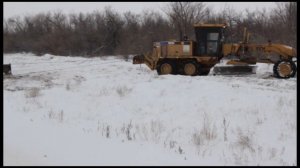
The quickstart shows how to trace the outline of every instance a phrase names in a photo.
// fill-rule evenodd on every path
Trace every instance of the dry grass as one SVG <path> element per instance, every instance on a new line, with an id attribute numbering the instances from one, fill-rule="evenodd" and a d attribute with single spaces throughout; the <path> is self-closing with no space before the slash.
<path id="1" fill-rule="evenodd" d="M 33 98 L 37 97 L 41 95 L 40 90 L 39 88 L 35 87 L 33 88 L 32 88 L 26 92 L 26 97 L 29 98 Z"/>
<path id="2" fill-rule="evenodd" d="M 247 135 L 243 134 L 244 133 L 240 130 L 237 131 L 239 131 L 238 134 L 238 139 L 236 143 L 237 145 L 238 146 L 243 150 L 247 149 L 251 151 L 251 152 L 255 152 L 255 150 L 253 146 L 252 137 L 253 136 L 249 133 L 245 134 Z"/>
<path id="3" fill-rule="evenodd" d="M 163 125 L 162 121 L 161 121 L 155 120 L 157 121 L 151 121 L 150 126 L 151 134 L 154 136 L 152 136 L 155 142 L 157 142 L 161 139 L 161 135 L 162 133 L 165 129 L 165 127 Z"/>
<path id="4" fill-rule="evenodd" d="M 62 110 L 59 112 L 55 112 L 51 109 L 48 113 L 49 120 L 50 119 L 57 119 L 59 122 L 63 122 L 64 120 L 64 111 Z"/>
<path id="5" fill-rule="evenodd" d="M 122 97 L 126 96 L 126 95 L 132 91 L 132 89 L 131 89 L 126 86 L 121 86 L 123 87 L 117 87 L 116 91 L 119 96 Z"/>
<path id="6" fill-rule="evenodd" d="M 68 84 L 67 82 L 65 86 L 66 90 L 70 91 L 71 89 L 69 81 Z"/>
<path id="7" fill-rule="evenodd" d="M 107 125 L 106 130 L 106 138 L 110 138 L 110 127 L 111 126 Z"/>
<path id="8" fill-rule="evenodd" d="M 215 139 L 216 139 L 217 135 L 216 128 L 215 126 L 212 126 L 211 122 L 208 118 L 207 114 L 205 112 L 203 120 L 203 125 L 200 131 L 195 131 L 192 136 L 192 142 L 197 146 L 204 145 L 206 141 L 207 142 L 211 141 Z"/>
<path id="9" fill-rule="evenodd" d="M 132 121 L 130 121 L 130 122 L 127 126 L 126 130 L 125 134 L 126 133 L 127 140 L 132 140 L 132 136 L 131 129 L 133 128 L 132 125 Z"/>
<path id="10" fill-rule="evenodd" d="M 197 146 L 199 146 L 203 144 L 203 140 L 202 136 L 199 132 L 195 132 L 192 136 L 192 142 Z"/>
<path id="11" fill-rule="evenodd" d="M 227 132 L 229 124 L 229 123 L 224 116 L 223 121 L 224 135 L 224 141 L 227 141 L 228 140 L 227 136 Z"/>
<path id="12" fill-rule="evenodd" d="M 109 95 L 109 90 L 106 88 L 102 88 L 99 93 L 99 96 L 105 96 Z"/>

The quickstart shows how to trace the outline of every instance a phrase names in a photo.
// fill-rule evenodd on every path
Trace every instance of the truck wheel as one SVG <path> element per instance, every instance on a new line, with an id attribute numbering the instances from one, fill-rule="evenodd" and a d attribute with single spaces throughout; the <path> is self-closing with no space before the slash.
<path id="1" fill-rule="evenodd" d="M 284 79 L 292 77 L 294 77 L 296 73 L 296 68 L 297 70 L 295 63 L 293 61 L 289 60 L 282 60 L 278 61 L 278 62 L 274 64 L 273 70 L 275 77 L 280 78 L 284 78 Z"/>
<path id="2" fill-rule="evenodd" d="M 196 63 L 192 61 L 188 61 L 190 62 L 187 62 L 184 64 L 183 71 L 185 75 L 193 76 L 196 75 L 198 71 L 197 72 L 198 67 Z"/>
<path id="3" fill-rule="evenodd" d="M 175 69 L 174 65 L 170 62 L 166 61 L 164 62 L 163 62 L 158 66 L 157 71 L 159 75 L 169 74 L 173 74 L 175 73 Z"/>

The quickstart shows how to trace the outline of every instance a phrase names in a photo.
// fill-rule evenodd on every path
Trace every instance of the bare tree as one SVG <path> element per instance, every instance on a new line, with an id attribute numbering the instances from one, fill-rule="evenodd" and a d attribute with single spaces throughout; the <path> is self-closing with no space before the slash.
<path id="1" fill-rule="evenodd" d="M 171 2 L 168 7 L 165 13 L 166 13 L 170 20 L 178 30 L 179 39 L 182 40 L 184 35 L 192 36 L 193 34 L 193 24 L 198 23 L 204 20 L 206 15 L 207 17 L 209 13 L 208 7 L 207 9 L 206 5 L 202 2 Z"/>
<path id="2" fill-rule="evenodd" d="M 141 44 L 140 40 L 140 27 L 141 29 L 140 22 L 140 15 L 134 14 L 130 12 L 125 12 L 123 16 L 124 24 L 121 30 L 120 35 L 120 44 L 117 46 L 116 51 L 119 54 L 135 54 L 140 52 L 139 48 Z"/>
<path id="3" fill-rule="evenodd" d="M 193 39 L 194 35 L 193 24 L 201 22 L 206 23 L 222 23 L 226 22 L 229 26 L 225 32 L 225 39 L 229 42 L 235 43 L 242 40 L 243 32 L 243 28 L 247 27 L 252 34 L 249 41 L 256 43 L 263 43 L 269 40 L 275 43 L 280 43 L 289 45 L 293 47 L 297 46 L 297 2 L 287 2 L 277 3 L 277 8 L 269 12 L 265 10 L 260 10 L 252 11 L 246 10 L 241 13 L 236 12 L 231 6 L 225 6 L 223 10 L 218 11 L 214 11 L 209 8 L 202 2 L 170 2 L 165 10 L 167 17 L 163 17 L 160 12 L 146 11 L 140 14 L 135 14 L 128 12 L 121 15 L 110 8 L 107 8 L 103 11 L 95 11 L 91 13 L 83 13 L 66 15 L 59 11 L 19 17 L 14 17 L 3 20 L 3 48 L 4 52 L 32 52 L 38 54 L 43 54 L 48 53 L 58 55 L 78 55 L 87 56 L 121 54 L 137 54 L 146 52 L 151 50 L 153 42 L 172 39 L 178 35 L 179 39 L 183 39 L 184 33 Z"/>
<path id="4" fill-rule="evenodd" d="M 294 47 L 296 47 L 297 39 L 297 2 L 278 2 L 277 4 L 277 8 L 275 8 L 272 12 L 271 19 L 274 23 L 275 24 L 276 22 L 276 28 L 279 29 L 278 34 L 278 35 L 282 36 L 279 38 L 285 41 L 284 42 Z"/>

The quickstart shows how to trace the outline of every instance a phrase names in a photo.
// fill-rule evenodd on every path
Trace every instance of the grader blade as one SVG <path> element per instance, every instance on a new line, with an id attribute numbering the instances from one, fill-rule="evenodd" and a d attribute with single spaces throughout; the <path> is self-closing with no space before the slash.
<path id="1" fill-rule="evenodd" d="M 145 63 L 145 56 L 143 55 L 137 55 L 133 57 L 133 64 L 141 64 Z"/>
<path id="2" fill-rule="evenodd" d="M 12 74 L 11 71 L 11 64 L 3 64 L 3 73 L 6 75 L 11 75 Z"/>
<path id="3" fill-rule="evenodd" d="M 222 75 L 242 75 L 255 74 L 256 72 L 257 66 L 249 66 L 251 65 L 246 66 L 238 65 L 232 66 L 228 65 L 230 66 L 215 66 L 213 69 L 213 74 Z"/>

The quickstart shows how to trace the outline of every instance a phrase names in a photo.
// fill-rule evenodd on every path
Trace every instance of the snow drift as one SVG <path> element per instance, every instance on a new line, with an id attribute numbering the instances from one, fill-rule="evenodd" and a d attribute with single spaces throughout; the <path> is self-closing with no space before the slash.
<path id="1" fill-rule="evenodd" d="M 29 54 L 4 54 L 4 63 L 11 63 L 13 76 L 4 77 L 4 165 L 296 165 L 296 78 L 284 80 L 269 77 L 272 72 L 272 65 L 258 64 L 257 74 L 245 76 L 194 76 L 166 75 L 158 76 L 155 71 L 151 71 L 144 65 L 135 65 L 118 57 L 86 58 L 45 55 L 40 57 Z"/>

